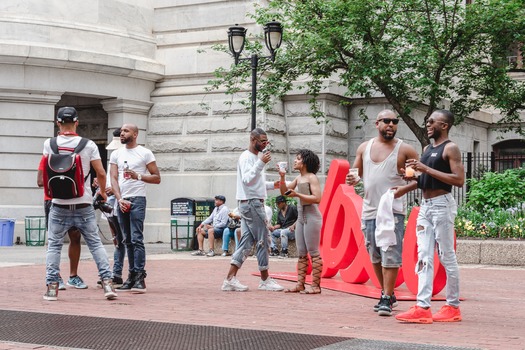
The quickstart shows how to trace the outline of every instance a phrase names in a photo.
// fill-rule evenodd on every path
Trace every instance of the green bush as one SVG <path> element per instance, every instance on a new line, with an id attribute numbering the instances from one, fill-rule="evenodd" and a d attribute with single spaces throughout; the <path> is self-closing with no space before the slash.
<path id="1" fill-rule="evenodd" d="M 515 207 L 522 203 L 525 197 L 525 168 L 509 169 L 501 173 L 487 172 L 479 179 L 469 179 L 468 207 L 479 211 L 483 211 L 489 209 L 505 209 Z"/>
<path id="2" fill-rule="evenodd" d="M 479 180 L 473 179 L 469 180 L 468 202 L 458 208 L 458 214 L 455 221 L 456 233 L 458 237 L 492 238 L 505 239 L 525 239 L 525 168 L 510 169 L 500 173 L 486 172 Z"/>

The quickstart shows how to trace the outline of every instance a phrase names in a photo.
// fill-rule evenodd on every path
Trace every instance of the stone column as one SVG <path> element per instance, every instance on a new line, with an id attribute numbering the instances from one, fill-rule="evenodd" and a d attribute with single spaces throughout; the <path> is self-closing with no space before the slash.
<path id="1" fill-rule="evenodd" d="M 112 140 L 112 131 L 126 123 L 136 124 L 139 130 L 138 143 L 142 145 L 146 145 L 146 132 L 148 121 L 148 114 L 153 103 L 149 101 L 142 101 L 117 98 L 113 99 L 109 99 L 101 101 L 103 108 L 108 114 L 108 141 Z"/>

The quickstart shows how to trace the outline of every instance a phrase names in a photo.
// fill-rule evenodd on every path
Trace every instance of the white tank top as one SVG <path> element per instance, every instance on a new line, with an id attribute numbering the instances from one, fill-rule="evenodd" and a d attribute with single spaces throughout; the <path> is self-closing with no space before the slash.
<path id="1" fill-rule="evenodd" d="M 364 191 L 365 195 L 363 203 L 362 219 L 370 220 L 376 218 L 378 206 L 382 195 L 393 187 L 406 185 L 406 183 L 398 174 L 397 162 L 399 149 L 403 141 L 399 139 L 392 152 L 386 157 L 384 161 L 377 163 L 373 161 L 370 156 L 370 152 L 372 145 L 377 139 L 373 138 L 368 143 L 363 156 L 363 173 Z M 394 209 L 394 213 L 406 215 L 406 195 L 394 201 L 401 201 L 403 210 L 399 212 Z"/>

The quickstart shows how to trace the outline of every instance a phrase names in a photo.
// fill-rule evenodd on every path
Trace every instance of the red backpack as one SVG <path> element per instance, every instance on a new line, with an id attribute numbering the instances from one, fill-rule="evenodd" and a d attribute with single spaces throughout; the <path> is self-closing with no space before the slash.
<path id="1" fill-rule="evenodd" d="M 56 137 L 50 139 L 50 146 L 53 153 L 51 153 L 45 156 L 46 167 L 43 172 L 44 190 L 47 195 L 52 198 L 67 199 L 82 197 L 84 193 L 84 184 L 89 174 L 85 178 L 83 171 L 81 158 L 79 154 L 86 145 L 89 140 L 82 138 L 71 154 L 60 154 Z"/>

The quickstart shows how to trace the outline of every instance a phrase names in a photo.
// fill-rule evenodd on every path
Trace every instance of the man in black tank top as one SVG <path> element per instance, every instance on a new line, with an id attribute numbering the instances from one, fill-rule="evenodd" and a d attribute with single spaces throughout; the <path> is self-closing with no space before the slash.
<path id="1" fill-rule="evenodd" d="M 459 271 L 454 246 L 454 220 L 457 213 L 457 204 L 450 193 L 453 186 L 462 187 L 465 180 L 465 174 L 458 146 L 448 139 L 449 130 L 454 123 L 454 116 L 449 110 L 437 110 L 427 119 L 426 124 L 428 137 L 434 140 L 433 144 L 426 147 L 420 160 L 412 160 L 406 165 L 412 167 L 417 171 L 421 172 L 417 182 L 410 183 L 413 189 L 417 187 L 422 188 L 423 200 L 418 217 L 416 230 L 418 246 L 418 262 L 417 266 L 418 280 L 418 287 L 417 304 L 408 311 L 397 315 L 396 319 L 405 322 L 419 323 L 446 322 L 456 322 L 462 319 L 459 307 Z M 446 303 L 437 313 L 432 314 L 430 307 L 433 286 L 434 264 L 434 252 L 436 247 L 441 264 L 445 267 L 447 277 L 446 294 Z"/>

